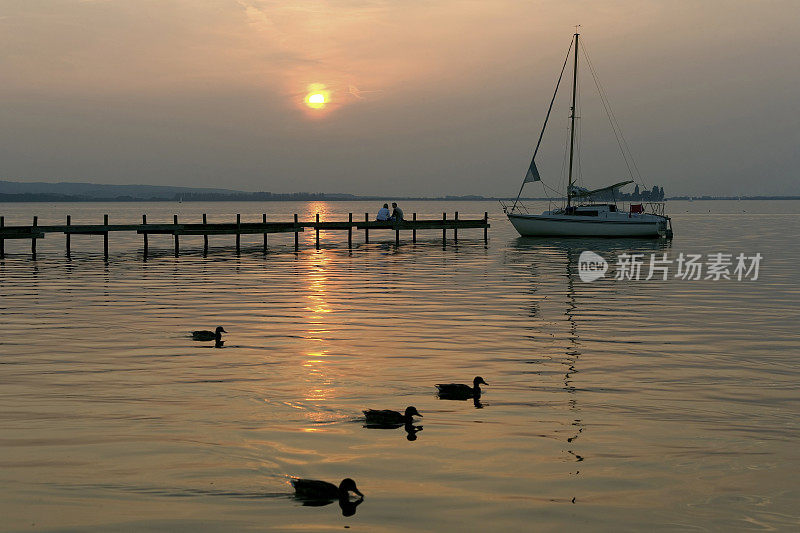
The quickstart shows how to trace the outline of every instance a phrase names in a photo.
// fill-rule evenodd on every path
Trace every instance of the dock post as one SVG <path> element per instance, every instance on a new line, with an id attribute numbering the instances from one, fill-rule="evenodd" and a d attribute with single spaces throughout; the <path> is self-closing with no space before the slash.
<path id="1" fill-rule="evenodd" d="M 70 259 L 71 253 L 71 235 L 68 230 L 65 237 L 66 249 L 66 257 Z M 69 226 L 71 225 L 71 215 L 66 215 L 66 225 Z"/>
<path id="2" fill-rule="evenodd" d="M 458 243 L 458 211 L 455 211 L 454 220 L 455 220 L 454 231 L 453 233 L 454 237 L 454 243 Z"/>
<path id="3" fill-rule="evenodd" d="M 4 240 L 1 236 L 0 239 L 0 259 L 4 259 L 5 255 L 4 244 Z M 5 224 L 4 223 L 4 216 L 0 216 L 0 228 L 3 228 Z"/>
<path id="4" fill-rule="evenodd" d="M 295 252 L 299 252 L 299 242 L 298 221 L 298 216 L 295 212 L 294 217 L 294 224 L 295 228 L 294 237 L 294 242 Z"/>
<path id="5" fill-rule="evenodd" d="M 240 235 L 241 218 L 240 214 L 237 214 L 236 217 L 237 230 L 236 237 L 236 252 L 237 256 L 240 255 Z"/>
<path id="6" fill-rule="evenodd" d="M 352 247 L 352 228 L 353 214 L 349 212 L 349 219 L 348 221 L 350 225 L 348 227 L 348 248 L 351 249 Z"/>
<path id="7" fill-rule="evenodd" d="M 31 251 L 32 259 L 35 260 L 36 258 L 36 238 L 34 237 L 32 238 L 31 247 Z M 33 223 L 32 225 L 35 233 L 35 229 L 38 224 L 38 216 L 34 216 L 33 219 Z"/>
<path id="8" fill-rule="evenodd" d="M 446 226 L 445 228 L 443 223 L 442 233 L 443 241 L 443 245 L 446 245 Z M 444 223 L 446 220 L 446 213 L 447 212 L 443 213 L 443 217 L 442 219 Z"/>
<path id="9" fill-rule="evenodd" d="M 399 246 L 400 242 L 400 234 L 399 225 L 400 221 L 395 220 L 395 243 L 396 247 Z"/>
<path id="10" fill-rule="evenodd" d="M 107 263 L 109 257 L 108 250 L 109 239 L 108 224 L 108 214 L 104 214 L 104 225 L 106 226 L 106 230 L 104 233 L 104 259 Z"/>
<path id="11" fill-rule="evenodd" d="M 205 257 L 207 257 L 208 251 L 208 234 L 204 232 L 203 236 L 204 240 L 203 255 Z M 202 218 L 203 224 L 206 225 L 207 223 L 207 214 L 203 213 Z"/>
<path id="12" fill-rule="evenodd" d="M 148 235 L 146 232 L 146 227 L 145 229 L 145 233 L 143 233 L 143 259 L 147 260 L 148 252 Z M 147 219 L 146 214 L 142 214 L 142 222 L 143 226 L 147 224 Z"/>
<path id="13" fill-rule="evenodd" d="M 316 224 L 317 224 L 315 228 L 316 249 L 319 250 L 320 246 L 319 233 L 319 222 L 320 220 L 319 213 L 316 213 Z"/>
<path id="14" fill-rule="evenodd" d="M 369 243 L 369 232 L 368 227 L 365 227 L 365 243 Z M 369 223 L 369 214 L 367 213 L 365 213 L 365 222 Z"/>
<path id="15" fill-rule="evenodd" d="M 488 226 L 484 226 L 484 243 L 488 245 Z M 484 223 L 488 225 L 488 212 L 485 212 L 484 217 Z"/>
<path id="16" fill-rule="evenodd" d="M 174 234 L 174 256 L 177 257 L 179 256 L 179 236 L 177 232 L 178 219 L 178 215 L 176 213 L 173 218 L 174 222 L 175 226 L 176 226 Z"/>
<path id="17" fill-rule="evenodd" d="M 267 254 L 266 253 L 268 248 L 268 234 L 266 233 L 266 229 L 265 227 L 265 232 L 263 235 L 263 253 Z M 262 215 L 262 222 L 265 226 L 267 221 L 265 212 Z"/>
<path id="18" fill-rule="evenodd" d="M 412 243 L 416 243 L 416 224 L 414 224 L 414 227 L 412 231 Z M 415 211 L 413 214 L 413 222 L 416 223 L 417 217 L 417 215 Z"/>

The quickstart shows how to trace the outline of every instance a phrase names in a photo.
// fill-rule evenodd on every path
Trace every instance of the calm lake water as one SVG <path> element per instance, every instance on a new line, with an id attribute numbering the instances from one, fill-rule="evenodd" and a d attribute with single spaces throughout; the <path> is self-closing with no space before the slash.
<path id="1" fill-rule="evenodd" d="M 202 258 L 202 237 L 181 237 L 182 256 L 173 258 L 171 236 L 150 236 L 151 258 L 142 262 L 140 236 L 112 233 L 110 262 L 103 263 L 101 236 L 72 237 L 73 259 L 64 258 L 64 236 L 52 234 L 40 241 L 38 261 L 28 258 L 29 241 L 6 241 L 7 258 L 0 263 L 0 529 L 11 531 L 227 531 L 242 530 L 315 531 L 348 528 L 355 531 L 690 530 L 796 530 L 800 525 L 800 345 L 799 202 L 669 202 L 675 230 L 673 242 L 521 239 L 493 203 L 404 202 L 405 213 L 440 218 L 443 210 L 469 219 L 490 212 L 490 242 L 484 247 L 482 230 L 461 230 L 458 244 L 441 245 L 441 230 L 420 233 L 415 246 L 408 235 L 397 249 L 392 232 L 373 232 L 368 246 L 357 231 L 353 252 L 347 251 L 346 232 L 322 233 L 322 250 L 313 250 L 313 231 L 301 235 L 301 253 L 294 254 L 292 234 L 270 235 L 270 253 L 261 254 L 261 236 L 244 236 L 242 256 L 235 257 L 233 236 L 212 236 L 210 256 Z M 74 223 L 99 223 L 106 212 L 113 223 L 137 223 L 146 212 L 149 222 L 198 221 L 204 211 L 211 221 L 259 221 L 262 211 L 272 220 L 309 219 L 318 211 L 326 221 L 377 210 L 377 203 L 226 203 L 0 204 L 6 224 L 61 223 L 71 213 Z M 617 280 L 610 276 L 587 284 L 579 279 L 578 255 L 591 249 L 614 263 L 622 253 L 664 254 L 761 253 L 758 280 Z M 288 475 L 336 481 L 352 476 L 367 498 L 346 518 L 337 504 L 312 508 L 292 499 Z M 422 432 L 363 428 L 362 408 L 404 409 L 409 404 L 420 409 Z M 469 382 L 478 374 L 489 383 L 479 403 L 437 399 L 434 383 Z M 189 339 L 188 331 L 221 325 L 228 331 L 223 349 Z"/>

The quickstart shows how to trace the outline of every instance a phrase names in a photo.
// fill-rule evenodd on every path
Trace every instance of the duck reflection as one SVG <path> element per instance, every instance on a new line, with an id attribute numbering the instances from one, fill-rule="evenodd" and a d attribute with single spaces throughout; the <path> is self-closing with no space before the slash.
<path id="1" fill-rule="evenodd" d="M 423 425 L 415 425 L 409 422 L 404 423 L 386 424 L 368 423 L 362 427 L 369 429 L 390 429 L 388 430 L 396 429 L 403 427 L 408 441 L 413 441 L 417 440 L 417 433 L 423 430 Z"/>
<path id="2" fill-rule="evenodd" d="M 388 410 L 364 410 L 366 424 L 363 427 L 370 429 L 395 429 L 403 427 L 406 433 L 407 440 L 412 441 L 417 440 L 417 433 L 423 430 L 423 426 L 414 424 L 413 416 L 423 417 L 414 406 L 408 406 L 404 413 Z"/>
<path id="3" fill-rule="evenodd" d="M 344 517 L 355 515 L 357 506 L 363 502 L 364 496 L 358 489 L 355 482 L 349 478 L 345 478 L 338 487 L 334 484 L 323 481 L 303 479 L 293 479 L 292 484 L 295 490 L 295 499 L 301 502 L 303 506 L 325 506 L 337 501 Z M 351 491 L 358 497 L 354 500 L 349 499 Z"/>
<path id="4" fill-rule="evenodd" d="M 408 441 L 413 441 L 417 440 L 417 433 L 423 430 L 423 426 L 419 425 L 414 425 L 410 423 L 404 423 L 404 429 L 406 433 L 406 437 Z"/>

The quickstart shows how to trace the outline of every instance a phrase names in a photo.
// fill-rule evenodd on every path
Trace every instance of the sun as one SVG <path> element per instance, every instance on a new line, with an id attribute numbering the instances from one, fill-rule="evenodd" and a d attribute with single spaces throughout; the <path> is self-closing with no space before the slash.
<path id="1" fill-rule="evenodd" d="M 315 83 L 308 86 L 306 95 L 304 101 L 307 106 L 313 109 L 323 109 L 326 105 L 330 103 L 330 94 L 327 88 L 324 84 Z"/>

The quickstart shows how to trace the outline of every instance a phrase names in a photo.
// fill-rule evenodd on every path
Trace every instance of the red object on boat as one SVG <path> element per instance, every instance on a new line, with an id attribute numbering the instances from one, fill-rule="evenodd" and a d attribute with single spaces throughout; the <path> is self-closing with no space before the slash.
<path id="1" fill-rule="evenodd" d="M 630 212 L 633 213 L 643 213 L 644 209 L 642 204 L 631 204 L 630 207 Z"/>

